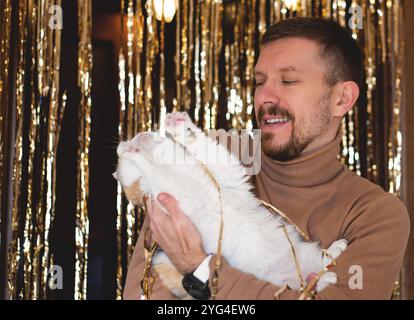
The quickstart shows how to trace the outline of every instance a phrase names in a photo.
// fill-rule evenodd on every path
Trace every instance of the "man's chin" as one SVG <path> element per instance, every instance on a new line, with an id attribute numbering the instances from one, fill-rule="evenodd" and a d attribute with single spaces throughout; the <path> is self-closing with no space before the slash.
<path id="1" fill-rule="evenodd" d="M 292 142 L 292 139 L 288 137 L 288 138 L 281 140 L 278 136 L 277 138 L 272 134 L 266 133 L 268 134 L 262 134 L 262 139 L 261 141 L 262 147 L 266 154 L 269 153 L 276 152 L 274 153 L 284 152 L 285 148 L 286 150 Z"/>
<path id="2" fill-rule="evenodd" d="M 284 162 L 296 159 L 298 157 L 299 157 L 304 148 L 303 146 L 298 146 L 291 140 L 283 144 L 272 143 L 271 141 L 262 141 L 262 148 L 264 153 L 270 158 L 274 160 Z"/>

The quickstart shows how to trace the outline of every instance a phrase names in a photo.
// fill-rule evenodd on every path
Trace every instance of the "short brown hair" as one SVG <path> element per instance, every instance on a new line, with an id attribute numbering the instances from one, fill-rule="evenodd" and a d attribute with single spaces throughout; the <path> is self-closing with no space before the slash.
<path id="1" fill-rule="evenodd" d="M 297 37 L 312 40 L 318 43 L 320 47 L 320 55 L 327 67 L 327 74 L 325 80 L 328 85 L 332 86 L 341 81 L 355 81 L 361 89 L 363 78 L 363 54 L 356 40 L 352 36 L 349 30 L 342 27 L 333 20 L 321 18 L 298 17 L 284 20 L 273 25 L 266 31 L 261 40 L 261 45 L 280 39 L 290 37 Z"/>

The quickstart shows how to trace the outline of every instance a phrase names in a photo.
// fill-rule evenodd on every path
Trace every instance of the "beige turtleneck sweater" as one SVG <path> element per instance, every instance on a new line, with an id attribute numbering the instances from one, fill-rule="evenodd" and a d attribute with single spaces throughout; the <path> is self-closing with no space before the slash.
<path id="1" fill-rule="evenodd" d="M 282 210 L 312 241 L 319 240 L 325 249 L 333 242 L 343 238 L 347 240 L 349 245 L 345 252 L 336 260 L 337 264 L 332 269 L 338 276 L 338 283 L 330 286 L 317 295 L 315 299 L 390 299 L 393 286 L 398 277 L 408 239 L 410 224 L 406 208 L 398 198 L 384 191 L 378 186 L 348 170 L 337 158 L 340 138 L 339 133 L 334 141 L 310 154 L 288 162 L 276 162 L 262 154 L 260 173 L 253 178 L 257 196 Z M 270 283 L 256 279 L 253 275 L 242 272 L 232 267 L 223 259 L 219 280 L 217 299 L 274 299 L 274 295 L 280 288 Z M 124 299 L 139 299 L 144 262 L 143 236 L 138 241 L 129 268 L 124 291 Z M 156 277 L 150 299 L 176 299 L 160 282 Z M 288 289 L 279 295 L 279 299 L 298 299 L 299 292 Z M 215 255 L 210 262 L 210 285 L 215 264 Z M 355 279 L 357 271 L 359 275 L 359 282 Z M 358 283 L 363 288 L 355 287 Z"/>

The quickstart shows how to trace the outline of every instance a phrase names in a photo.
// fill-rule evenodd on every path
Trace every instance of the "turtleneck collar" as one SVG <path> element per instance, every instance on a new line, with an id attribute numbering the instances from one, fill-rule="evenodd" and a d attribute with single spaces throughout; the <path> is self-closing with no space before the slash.
<path id="1" fill-rule="evenodd" d="M 261 166 L 261 170 L 258 175 L 259 181 L 261 177 L 265 180 L 271 181 L 277 183 L 294 187 L 309 187 L 319 185 L 328 182 L 340 174 L 344 169 L 343 165 L 337 158 L 340 148 L 340 142 L 342 135 L 340 129 L 333 141 L 305 155 L 300 156 L 293 160 L 284 162 L 273 160 L 267 156 L 262 151 Z"/>

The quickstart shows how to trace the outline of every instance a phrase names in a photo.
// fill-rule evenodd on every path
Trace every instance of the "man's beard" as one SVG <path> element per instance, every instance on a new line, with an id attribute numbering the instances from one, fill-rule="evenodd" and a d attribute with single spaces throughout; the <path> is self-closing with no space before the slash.
<path id="1" fill-rule="evenodd" d="M 331 92 L 329 91 L 321 96 L 320 100 L 318 101 L 319 111 L 314 113 L 307 123 L 303 120 L 296 122 L 294 115 L 290 114 L 287 110 L 282 108 L 278 105 L 274 105 L 264 110 L 260 108 L 258 116 L 259 124 L 265 114 L 286 116 L 291 121 L 292 129 L 291 135 L 288 142 L 280 146 L 274 146 L 272 142 L 274 138 L 274 133 L 264 133 L 261 138 L 262 148 L 265 154 L 273 160 L 284 161 L 288 161 L 297 158 L 308 145 L 327 130 L 332 117 L 329 109 L 329 105 Z"/>

